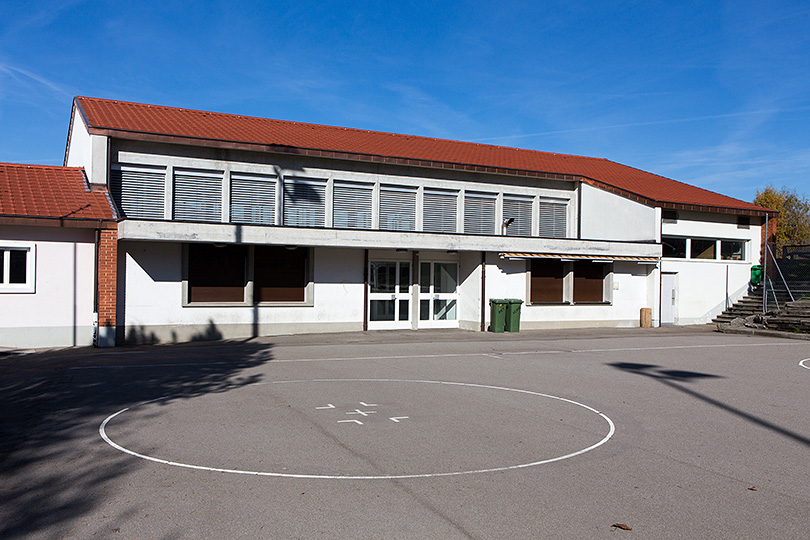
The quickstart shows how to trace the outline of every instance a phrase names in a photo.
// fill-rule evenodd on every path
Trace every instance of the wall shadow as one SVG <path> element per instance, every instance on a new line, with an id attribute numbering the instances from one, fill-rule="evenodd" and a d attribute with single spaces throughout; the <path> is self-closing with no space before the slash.
<path id="1" fill-rule="evenodd" d="M 775 433 L 810 447 L 810 439 L 806 436 L 778 425 L 685 386 L 684 383 L 693 383 L 702 379 L 713 378 L 722 378 L 721 376 L 699 372 L 665 369 L 653 364 L 620 362 L 606 364 L 612 367 L 649 378 L 692 397 L 767 429 Z"/>
<path id="2" fill-rule="evenodd" d="M 143 462 L 112 449 L 101 440 L 98 431 L 101 421 L 114 412 L 144 401 L 165 397 L 162 403 L 167 404 L 208 394 L 226 392 L 262 381 L 262 374 L 248 371 L 272 360 L 272 345 L 246 342 L 109 349 L 80 348 L 29 354 L 0 356 L 0 490 L 3 502 L 0 506 L 0 538 L 11 540 L 41 534 L 51 537 L 70 535 L 66 527 L 86 519 L 100 530 L 71 531 L 79 537 L 95 536 L 109 537 L 128 517 L 123 513 L 97 521 L 102 505 L 112 497 L 108 490 L 116 480 L 144 466 Z"/>

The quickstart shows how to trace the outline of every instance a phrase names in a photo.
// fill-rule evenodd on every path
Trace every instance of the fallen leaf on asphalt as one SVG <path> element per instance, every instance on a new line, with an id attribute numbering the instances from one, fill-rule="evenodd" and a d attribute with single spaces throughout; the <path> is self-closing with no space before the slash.
<path id="1" fill-rule="evenodd" d="M 752 486 L 753 487 L 749 487 L 748 490 L 751 491 L 757 491 L 757 489 L 756 488 Z"/>
<path id="2" fill-rule="evenodd" d="M 614 528 L 630 531 L 633 529 L 626 524 L 616 523 L 611 526 Z"/>

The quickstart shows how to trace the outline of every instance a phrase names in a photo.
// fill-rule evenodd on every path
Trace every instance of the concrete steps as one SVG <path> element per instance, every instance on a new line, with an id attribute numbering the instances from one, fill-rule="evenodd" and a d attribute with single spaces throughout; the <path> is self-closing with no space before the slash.
<path id="1" fill-rule="evenodd" d="M 729 323 L 733 320 L 740 317 L 744 318 L 756 314 L 762 313 L 763 301 L 762 297 L 763 293 L 763 288 L 761 284 L 752 289 L 746 296 L 736 302 L 722 313 L 713 319 L 712 322 L 717 323 Z"/>
<path id="2" fill-rule="evenodd" d="M 778 312 L 773 316 L 766 317 L 767 328 L 781 331 L 810 333 L 810 300 L 799 301 L 787 302 L 784 308 Z"/>

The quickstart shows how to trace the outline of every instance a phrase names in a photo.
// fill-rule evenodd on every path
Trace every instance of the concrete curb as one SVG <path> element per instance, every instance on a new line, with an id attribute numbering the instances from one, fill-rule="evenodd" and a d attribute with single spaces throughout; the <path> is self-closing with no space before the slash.
<path id="1" fill-rule="evenodd" d="M 717 324 L 717 330 L 722 333 L 734 334 L 753 335 L 791 339 L 810 341 L 810 334 L 793 333 L 764 329 L 759 329 L 744 327 L 732 327 L 726 324 L 725 325 Z"/>

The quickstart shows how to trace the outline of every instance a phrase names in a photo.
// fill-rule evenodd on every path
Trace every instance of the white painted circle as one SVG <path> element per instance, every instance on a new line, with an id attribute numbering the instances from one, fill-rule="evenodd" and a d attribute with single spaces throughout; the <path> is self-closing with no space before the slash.
<path id="1" fill-rule="evenodd" d="M 405 479 L 453 476 L 504 471 L 526 468 L 559 461 L 574 457 L 593 450 L 606 443 L 615 434 L 615 425 L 607 415 L 589 406 L 573 400 L 539 392 L 498 386 L 468 383 L 428 380 L 394 379 L 314 379 L 310 380 L 291 380 L 257 383 L 253 385 L 302 383 L 315 382 L 378 382 L 417 383 L 500 390 L 541 397 L 574 405 L 601 417 L 608 424 L 608 432 L 601 440 L 585 448 L 559 456 L 519 464 L 497 467 L 445 472 L 409 474 L 374 475 L 342 475 L 287 473 L 267 471 L 257 471 L 211 467 L 167 460 L 151 456 L 128 449 L 112 440 L 106 432 L 107 425 L 115 418 L 135 408 L 172 398 L 174 396 L 167 396 L 139 403 L 110 415 L 100 424 L 99 433 L 104 441 L 117 450 L 138 458 L 162 464 L 191 469 L 224 473 L 258 476 L 312 479 L 375 480 L 386 479 Z"/>
<path id="2" fill-rule="evenodd" d="M 807 363 L 810 363 L 810 357 L 799 362 L 799 365 L 804 368 L 809 369 L 810 369 L 810 365 L 807 365 Z"/>

